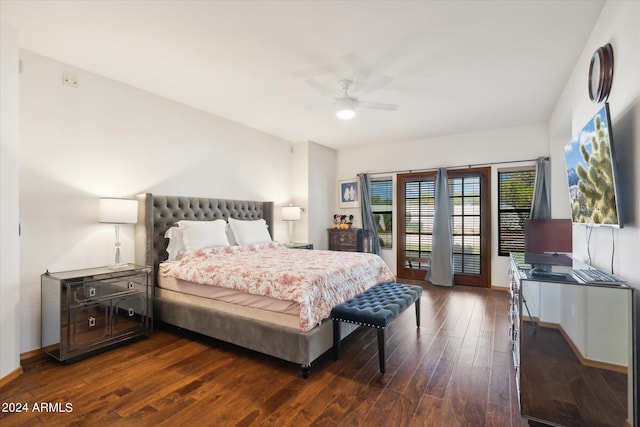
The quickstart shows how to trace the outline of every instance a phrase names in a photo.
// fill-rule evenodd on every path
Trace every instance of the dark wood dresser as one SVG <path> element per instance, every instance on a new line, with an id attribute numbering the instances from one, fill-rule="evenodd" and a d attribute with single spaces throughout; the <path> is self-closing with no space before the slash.
<path id="1" fill-rule="evenodd" d="M 328 229 L 329 237 L 329 250 L 342 251 L 362 252 L 363 248 L 362 229 L 355 228 L 345 229 L 335 229 L 332 228 Z"/>

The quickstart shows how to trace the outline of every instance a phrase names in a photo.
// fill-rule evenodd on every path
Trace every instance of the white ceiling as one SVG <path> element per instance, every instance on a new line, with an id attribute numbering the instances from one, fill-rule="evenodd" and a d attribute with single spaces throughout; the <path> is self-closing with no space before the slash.
<path id="1" fill-rule="evenodd" d="M 360 145 L 402 141 L 487 129 L 508 127 L 547 121 L 602 8 L 604 1 L 543 0 L 533 1 L 73 1 L 0 1 L 0 17 L 20 32 L 20 47 L 125 83 L 295 142 L 308 140 L 339 149 Z M 388 75 L 394 81 L 361 96 L 361 100 L 398 104 L 397 111 L 358 109 L 356 118 L 348 122 L 336 119 L 331 106 L 308 108 L 332 101 L 307 83 L 308 78 L 338 91 L 338 79 L 349 78 L 371 85 Z"/>

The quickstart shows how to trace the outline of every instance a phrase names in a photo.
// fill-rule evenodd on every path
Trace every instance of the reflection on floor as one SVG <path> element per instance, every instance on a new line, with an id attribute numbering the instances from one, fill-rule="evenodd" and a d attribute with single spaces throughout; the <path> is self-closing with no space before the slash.
<path id="1" fill-rule="evenodd" d="M 530 323 L 524 321 L 521 333 L 521 387 L 522 413 L 557 424 L 569 426 L 624 426 L 627 418 L 627 374 L 582 365 L 563 336 L 556 328 L 539 327 L 535 333 Z"/>

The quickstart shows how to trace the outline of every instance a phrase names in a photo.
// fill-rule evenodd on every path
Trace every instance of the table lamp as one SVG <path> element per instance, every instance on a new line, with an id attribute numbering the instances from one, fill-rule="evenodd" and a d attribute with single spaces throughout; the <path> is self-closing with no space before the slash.
<path id="1" fill-rule="evenodd" d="M 116 236 L 115 248 L 116 248 L 114 265 L 108 267 L 115 269 L 122 268 L 128 264 L 120 262 L 120 229 L 122 224 L 133 224 L 137 222 L 138 216 L 138 201 L 130 199 L 108 198 L 101 198 L 99 201 L 99 223 L 110 223 L 115 224 L 115 238 Z"/>

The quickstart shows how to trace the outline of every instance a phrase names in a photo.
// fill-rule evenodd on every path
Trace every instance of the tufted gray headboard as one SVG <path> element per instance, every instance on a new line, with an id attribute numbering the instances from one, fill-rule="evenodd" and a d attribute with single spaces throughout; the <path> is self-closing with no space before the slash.
<path id="1" fill-rule="evenodd" d="M 243 220 L 265 219 L 268 225 L 269 232 L 273 239 L 273 224 L 274 202 L 267 202 L 221 199 L 172 196 L 160 196 L 147 193 L 136 196 L 139 201 L 139 219 L 136 228 L 136 263 L 152 266 L 153 270 L 153 278 L 155 284 L 158 265 L 168 257 L 166 250 L 168 242 L 164 237 L 166 231 L 178 221 L 183 220 L 208 220 L 233 218 Z"/>

